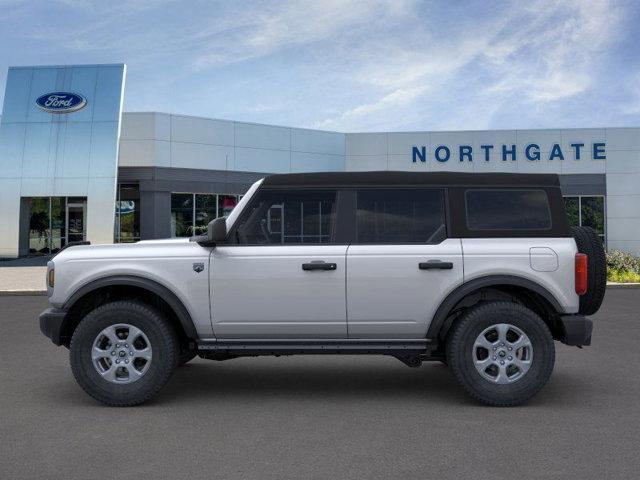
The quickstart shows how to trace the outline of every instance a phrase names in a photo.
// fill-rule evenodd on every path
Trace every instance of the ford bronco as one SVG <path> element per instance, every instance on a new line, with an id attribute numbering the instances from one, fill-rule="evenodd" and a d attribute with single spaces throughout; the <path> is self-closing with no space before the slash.
<path id="1" fill-rule="evenodd" d="M 488 405 L 509 406 L 524 402 L 541 389 L 551 375 L 555 359 L 554 340 L 578 347 L 591 344 L 592 321 L 588 317 L 600 308 L 606 287 L 606 265 L 602 243 L 592 229 L 569 227 L 557 175 L 381 172 L 345 172 L 272 175 L 254 183 L 228 217 L 212 220 L 205 235 L 182 239 L 141 241 L 134 244 L 72 246 L 61 251 L 48 263 L 47 278 L 50 307 L 39 316 L 40 328 L 54 343 L 69 348 L 71 369 L 79 385 L 96 400 L 112 406 L 130 406 L 150 400 L 168 382 L 174 369 L 197 356 L 218 361 L 248 356 L 310 354 L 381 354 L 395 357 L 412 368 L 426 361 L 442 361 L 470 396 Z"/>

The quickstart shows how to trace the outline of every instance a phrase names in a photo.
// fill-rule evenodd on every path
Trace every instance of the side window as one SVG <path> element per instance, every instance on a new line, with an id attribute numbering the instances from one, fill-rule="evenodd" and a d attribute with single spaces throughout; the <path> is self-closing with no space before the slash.
<path id="1" fill-rule="evenodd" d="M 466 218 L 468 230 L 550 230 L 552 223 L 547 192 L 543 190 L 509 190 L 487 189 L 473 189 L 466 191 L 465 197 L 466 205 Z"/>
<path id="2" fill-rule="evenodd" d="M 280 191 L 263 190 L 259 192 L 243 214 L 235 231 L 236 240 L 239 244 L 254 245 L 315 244 L 327 244 L 332 242 L 332 231 L 334 222 L 336 206 L 336 191 L 308 191 L 304 192 L 284 190 Z"/>
<path id="3" fill-rule="evenodd" d="M 442 189 L 364 189 L 357 192 L 357 243 L 392 243 L 396 244 L 415 243 L 438 243 L 446 238 L 446 232 L 443 193 Z"/>

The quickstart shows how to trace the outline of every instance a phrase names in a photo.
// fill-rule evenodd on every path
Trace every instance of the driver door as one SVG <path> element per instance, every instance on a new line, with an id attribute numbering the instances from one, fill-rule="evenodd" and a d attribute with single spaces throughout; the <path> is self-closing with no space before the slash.
<path id="1" fill-rule="evenodd" d="M 345 294 L 347 245 L 335 244 L 336 190 L 298 191 L 290 190 L 264 190 L 257 193 L 230 231 L 227 243 L 216 246 L 211 255 L 211 308 L 214 332 L 218 338 L 347 338 L 346 301 Z"/>

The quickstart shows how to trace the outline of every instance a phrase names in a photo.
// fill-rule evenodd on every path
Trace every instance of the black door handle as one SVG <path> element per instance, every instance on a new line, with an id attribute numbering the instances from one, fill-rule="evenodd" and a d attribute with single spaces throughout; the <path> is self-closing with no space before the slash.
<path id="1" fill-rule="evenodd" d="M 430 260 L 426 262 L 419 262 L 419 270 L 444 269 L 453 269 L 453 262 L 444 262 L 440 260 Z"/>
<path id="2" fill-rule="evenodd" d="M 325 270 L 332 271 L 337 269 L 337 263 L 327 263 L 323 261 L 315 261 L 310 263 L 302 263 L 302 269 L 306 271 L 321 270 Z"/>

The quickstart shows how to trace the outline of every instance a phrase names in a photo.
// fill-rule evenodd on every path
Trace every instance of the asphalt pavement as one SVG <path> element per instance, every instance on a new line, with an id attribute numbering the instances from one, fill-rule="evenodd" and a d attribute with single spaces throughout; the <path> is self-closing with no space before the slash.
<path id="1" fill-rule="evenodd" d="M 47 305 L 46 297 L 0 297 L 0 479 L 237 479 L 463 479 L 631 479 L 640 477 L 640 382 L 638 353 L 640 342 L 640 289 L 610 289 L 595 322 L 593 345 L 582 350 L 557 344 L 556 368 L 547 386 L 527 405 L 507 409 L 484 407 L 473 402 L 457 385 L 445 366 L 432 362 L 413 370 L 395 359 L 382 357 L 322 356 L 238 359 L 224 362 L 197 360 L 177 370 L 167 387 L 151 402 L 139 407 L 121 409 L 104 407 L 89 397 L 75 384 L 68 363 L 68 350 L 56 347 L 40 333 L 36 317 Z"/>

